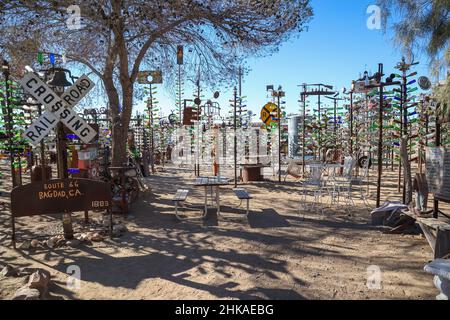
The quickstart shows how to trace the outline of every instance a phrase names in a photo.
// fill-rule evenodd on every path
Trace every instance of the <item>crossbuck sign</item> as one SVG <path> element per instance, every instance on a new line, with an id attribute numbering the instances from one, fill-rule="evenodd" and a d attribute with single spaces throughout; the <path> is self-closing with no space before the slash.
<path id="1" fill-rule="evenodd" d="M 27 73 L 19 82 L 25 90 L 29 92 L 38 102 L 45 106 L 46 110 L 43 114 L 29 126 L 22 136 L 30 143 L 35 146 L 61 121 L 85 143 L 89 143 L 96 135 L 95 130 L 86 123 L 72 108 L 93 88 L 94 84 L 88 77 L 84 75 L 80 78 L 59 97 L 48 85 L 41 80 L 37 74 L 33 73 Z"/>

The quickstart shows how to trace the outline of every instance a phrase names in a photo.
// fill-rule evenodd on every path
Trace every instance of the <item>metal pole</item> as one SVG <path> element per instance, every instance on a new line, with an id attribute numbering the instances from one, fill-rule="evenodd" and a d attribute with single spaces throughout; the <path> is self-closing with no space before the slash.
<path id="1" fill-rule="evenodd" d="M 237 90 L 235 86 L 234 89 L 234 122 L 233 126 L 234 132 L 234 177 L 235 185 L 233 186 L 237 187 L 237 116 Z"/>
<path id="2" fill-rule="evenodd" d="M 46 180 L 46 167 L 45 150 L 45 146 L 43 138 L 40 143 L 41 157 L 41 166 L 42 178 L 42 182 L 45 182 Z M 40 105 L 38 105 L 38 112 L 39 118 L 42 114 L 42 106 Z"/>
<path id="3" fill-rule="evenodd" d="M 278 90 L 277 98 L 278 106 L 278 116 L 277 114 L 278 120 L 278 165 L 278 179 L 280 183 L 281 181 L 281 132 L 282 128 L 281 117 L 281 113 L 280 96 L 282 91 L 280 90 Z"/>
<path id="4" fill-rule="evenodd" d="M 333 130 L 335 145 L 337 145 L 337 98 L 334 98 L 334 123 Z"/>
<path id="5" fill-rule="evenodd" d="M 379 95 L 379 117 L 378 122 L 379 126 L 379 130 L 378 153 L 378 167 L 377 188 L 376 203 L 376 207 L 380 207 L 381 186 L 382 180 L 381 182 L 382 170 L 382 159 L 383 137 L 383 103 L 384 105 L 383 98 L 383 85 L 380 80 Z M 378 72 L 381 76 L 383 73 L 383 64 L 380 63 Z"/>
<path id="6" fill-rule="evenodd" d="M 200 121 L 201 103 L 200 103 L 197 108 L 198 108 L 197 113 L 197 134 L 198 132 L 197 139 L 197 145 L 200 147 Z M 200 64 L 199 65 L 198 72 L 197 91 L 197 97 L 201 102 L 200 97 L 201 93 L 200 83 L 201 79 Z M 197 151 L 196 167 L 197 175 L 198 176 L 200 176 L 200 149 L 199 147 Z"/>
<path id="7" fill-rule="evenodd" d="M 179 120 L 181 123 L 182 118 L 181 103 L 182 98 L 181 89 L 182 88 L 181 83 L 181 66 L 179 63 L 178 68 L 178 98 L 179 104 L 178 102 L 179 114 Z"/>
<path id="8" fill-rule="evenodd" d="M 353 155 L 353 93 L 351 90 L 350 95 L 350 155 Z"/>
<path id="9" fill-rule="evenodd" d="M 403 134 L 403 128 L 404 124 L 403 117 L 403 90 L 401 86 L 400 95 L 400 135 L 399 139 L 401 139 L 401 135 Z M 398 167 L 399 165 L 398 172 L 398 188 L 397 190 L 399 193 L 402 186 L 401 187 L 402 168 L 401 162 L 401 158 L 399 155 L 398 162 Z"/>
<path id="10" fill-rule="evenodd" d="M 60 122 L 56 127 L 57 139 L 57 162 L 58 178 L 63 179 L 68 179 L 67 156 L 67 141 L 64 129 L 64 125 Z M 72 224 L 71 213 L 63 213 L 62 217 L 63 223 L 64 238 L 68 239 L 73 239 L 73 229 Z M 56 92 L 58 96 L 62 95 L 63 91 L 59 92 Z"/>
<path id="11" fill-rule="evenodd" d="M 440 147 L 441 145 L 441 124 L 439 121 L 439 119 L 436 119 L 435 141 L 435 145 L 436 147 Z M 439 215 L 439 201 L 437 200 L 435 195 L 434 194 L 433 207 L 433 218 L 437 219 Z"/>
<path id="12" fill-rule="evenodd" d="M 12 137 L 13 133 L 12 115 L 9 103 L 9 96 L 10 98 L 9 89 L 10 91 L 9 84 L 9 78 L 10 74 L 9 69 L 9 64 L 5 61 L 3 66 L 7 66 L 3 69 L 3 71 L 5 82 L 5 101 L 4 105 L 6 109 L 5 126 L 7 130 L 9 151 L 10 165 L 11 175 L 13 188 L 17 186 L 16 175 L 14 164 L 14 158 L 15 160 L 14 154 L 13 141 Z"/>
<path id="13" fill-rule="evenodd" d="M 305 174 L 305 147 L 306 139 L 305 134 L 306 136 L 306 130 L 305 126 L 306 122 L 306 83 L 305 85 L 304 83 L 303 88 L 304 93 L 302 97 L 303 101 L 303 115 L 302 134 L 302 168 L 303 178 Z"/>
<path id="14" fill-rule="evenodd" d="M 154 131 L 153 120 L 154 122 L 153 115 L 153 103 L 152 88 L 152 84 L 149 84 L 149 88 L 150 96 L 148 102 L 148 109 L 150 121 L 150 125 L 151 153 L 151 168 L 153 175 L 155 172 L 155 159 L 154 140 Z"/>
<path id="15" fill-rule="evenodd" d="M 319 126 L 318 139 L 318 144 L 319 162 L 321 159 L 321 132 L 322 128 L 321 121 L 321 104 L 320 93 L 318 96 L 318 122 Z M 319 86 L 319 92 L 320 90 L 320 84 Z"/>
<path id="16" fill-rule="evenodd" d="M 401 101 L 403 112 L 403 130 L 402 135 L 407 136 L 408 134 L 408 121 L 407 100 L 407 85 L 406 70 L 403 71 L 402 82 L 402 97 Z M 402 198 L 404 204 L 406 200 L 406 174 L 405 173 L 403 179 Z M 406 139 L 405 142 L 406 144 Z M 406 161 L 408 160 L 407 158 Z"/>

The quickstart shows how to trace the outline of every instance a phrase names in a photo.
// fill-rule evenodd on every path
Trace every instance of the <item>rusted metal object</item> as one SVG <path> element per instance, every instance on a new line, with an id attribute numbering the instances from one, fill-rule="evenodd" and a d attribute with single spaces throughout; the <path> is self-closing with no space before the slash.
<path id="1" fill-rule="evenodd" d="M 108 211 L 112 219 L 111 213 L 112 199 L 110 183 L 95 180 L 83 179 L 55 179 L 44 182 L 36 182 L 14 188 L 11 193 L 12 233 L 12 241 L 15 248 L 15 218 L 19 217 L 41 215 L 68 213 L 80 211 L 99 210 L 104 210 Z M 112 234 L 112 226 L 110 231 Z"/>

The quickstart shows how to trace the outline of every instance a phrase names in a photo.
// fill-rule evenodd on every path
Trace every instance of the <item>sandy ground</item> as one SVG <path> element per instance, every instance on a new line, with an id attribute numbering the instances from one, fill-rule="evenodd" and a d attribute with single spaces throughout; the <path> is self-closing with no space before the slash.
<path id="1" fill-rule="evenodd" d="M 292 179 L 282 184 L 271 181 L 249 184 L 244 186 L 254 197 L 248 219 L 243 219 L 235 209 L 239 204 L 232 191 L 232 186 L 222 188 L 221 200 L 225 214 L 238 218 L 218 218 L 215 209 L 210 209 L 204 221 L 176 221 L 171 199 L 177 188 L 190 189 L 188 205 L 203 204 L 203 189 L 193 187 L 193 172 L 172 168 L 167 169 L 146 180 L 153 192 L 143 194 L 128 217 L 116 215 L 114 219 L 124 221 L 129 231 L 124 236 L 91 245 L 82 245 L 76 248 L 39 248 L 34 251 L 13 250 L 8 246 L 10 231 L 10 214 L 6 207 L 0 212 L 0 263 L 7 263 L 17 267 L 34 267 L 45 268 L 51 272 L 53 282 L 50 288 L 49 299 L 313 299 L 434 299 L 437 293 L 432 283 L 432 276 L 423 272 L 423 266 L 432 259 L 432 251 L 422 235 L 392 235 L 383 233 L 386 229 L 370 225 L 369 211 L 361 201 L 357 201 L 350 214 L 339 208 L 327 208 L 325 215 L 315 212 L 299 212 L 299 184 Z M 18 222 L 19 245 L 22 237 L 31 237 L 60 228 L 60 216 L 21 217 Z M 0 298 L 9 299 L 20 285 L 24 278 L 1 278 L 0 283 Z M 395 185 L 395 174 L 388 171 L 384 176 L 385 184 L 382 201 L 399 199 Z M 80 289 L 70 289 L 65 285 L 68 278 L 67 268 L 72 265 L 80 266 L 82 280 Z M 368 267 L 375 265 L 381 269 L 381 288 L 369 289 L 367 285 Z M 9 181 L 7 172 L 3 170 L 2 201 L 8 202 Z M 83 214 L 77 213 L 74 220 L 82 220 Z M 372 199 L 375 187 L 371 185 Z M 274 179 L 269 173 L 266 178 Z M 100 214 L 91 214 L 95 218 Z"/>

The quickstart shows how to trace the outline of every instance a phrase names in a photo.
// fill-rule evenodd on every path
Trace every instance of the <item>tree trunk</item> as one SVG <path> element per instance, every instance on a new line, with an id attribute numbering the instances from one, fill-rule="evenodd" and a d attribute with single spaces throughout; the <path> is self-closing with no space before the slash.
<path id="1" fill-rule="evenodd" d="M 413 190 L 412 186 L 411 165 L 408 156 L 408 152 L 407 147 L 408 143 L 407 138 L 401 138 L 400 154 L 403 168 L 404 172 L 405 185 L 406 193 L 405 204 L 408 205 L 412 202 L 412 198 Z"/>
<path id="2" fill-rule="evenodd" d="M 127 146 L 127 135 L 122 128 L 121 123 L 122 121 L 118 120 L 115 124 L 112 131 L 112 166 L 123 166 L 127 161 L 126 144 Z"/>

